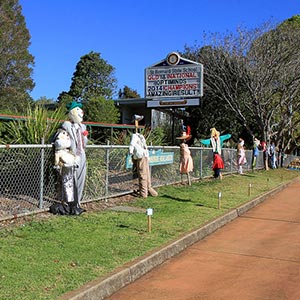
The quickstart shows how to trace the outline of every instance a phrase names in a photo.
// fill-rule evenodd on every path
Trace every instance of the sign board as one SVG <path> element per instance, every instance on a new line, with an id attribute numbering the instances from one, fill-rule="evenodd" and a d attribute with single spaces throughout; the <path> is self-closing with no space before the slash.
<path id="1" fill-rule="evenodd" d="M 174 162 L 174 153 L 172 152 L 164 152 L 161 150 L 154 151 L 153 149 L 153 151 L 149 151 L 149 165 L 152 166 L 160 165 L 171 164 Z M 132 159 L 131 155 L 127 155 L 126 160 L 126 169 L 131 169 L 132 167 Z"/>
<path id="2" fill-rule="evenodd" d="M 190 98 L 192 99 L 185 99 L 179 100 L 173 99 L 161 100 L 163 99 L 157 100 L 152 100 L 147 102 L 147 107 L 174 107 L 193 106 L 199 106 L 200 104 L 200 99 L 198 98 L 194 98 L 196 99 Z"/>
<path id="3" fill-rule="evenodd" d="M 199 98 L 203 96 L 203 65 L 199 63 L 180 57 L 178 53 L 173 52 L 168 55 L 166 59 L 161 61 L 158 63 L 145 69 L 145 98 L 154 100 L 175 99 L 180 99 Z M 180 104 L 182 106 L 188 106 L 189 102 Z M 148 101 L 147 106 L 151 107 L 151 101 Z M 164 104 L 159 102 L 159 106 Z"/>

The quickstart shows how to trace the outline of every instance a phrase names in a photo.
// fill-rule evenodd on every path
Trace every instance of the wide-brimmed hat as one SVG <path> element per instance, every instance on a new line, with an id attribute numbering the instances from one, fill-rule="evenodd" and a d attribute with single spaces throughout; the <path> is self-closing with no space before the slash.
<path id="1" fill-rule="evenodd" d="M 182 135 L 181 136 L 176 138 L 177 139 L 183 140 L 187 140 L 191 139 L 192 135 L 188 135 L 186 132 L 182 132 Z"/>

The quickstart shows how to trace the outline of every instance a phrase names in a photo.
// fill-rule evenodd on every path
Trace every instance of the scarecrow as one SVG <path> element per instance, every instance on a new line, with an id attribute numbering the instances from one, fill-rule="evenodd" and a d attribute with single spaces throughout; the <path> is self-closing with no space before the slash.
<path id="1" fill-rule="evenodd" d="M 211 145 L 213 152 L 213 164 L 212 168 L 214 172 L 214 178 L 220 178 L 222 181 L 222 176 L 221 169 L 224 169 L 224 164 L 223 160 L 221 156 L 221 149 L 225 140 L 227 140 L 231 138 L 231 134 L 227 134 L 221 136 L 219 131 L 217 131 L 215 127 L 210 129 L 211 133 L 211 137 L 208 139 L 200 140 L 201 143 L 207 146 Z"/>
<path id="2" fill-rule="evenodd" d="M 72 155 L 76 161 L 72 164 L 63 164 L 60 174 L 63 194 L 61 195 L 61 200 L 68 203 L 69 209 L 69 213 L 73 215 L 79 215 L 84 211 L 80 206 L 81 199 L 82 200 L 86 174 L 86 160 L 85 149 L 87 142 L 87 137 L 88 133 L 84 124 L 82 124 L 84 114 L 81 108 L 83 104 L 73 101 L 67 105 L 69 121 L 64 121 L 57 134 L 58 135 L 60 130 L 60 136 L 64 131 L 69 142 L 68 153 L 70 158 Z M 56 155 L 56 160 L 55 164 L 59 165 L 59 158 L 60 144 L 57 140 L 54 144 Z"/>
<path id="3" fill-rule="evenodd" d="M 262 150 L 263 154 L 263 158 L 265 170 L 269 170 L 268 159 L 268 150 L 267 143 L 265 141 L 261 141 L 260 146 Z"/>
<path id="4" fill-rule="evenodd" d="M 182 141 L 180 145 L 180 167 L 181 181 L 183 184 L 183 174 L 187 174 L 188 182 L 189 186 L 191 184 L 190 172 L 192 172 L 194 167 L 190 149 L 189 148 L 187 143 L 186 145 L 186 141 L 190 140 L 192 136 L 191 134 L 190 136 L 190 128 L 188 125 L 186 128 L 187 131 L 182 131 L 182 136 L 175 138 L 177 139 L 181 141 Z"/>
<path id="5" fill-rule="evenodd" d="M 243 165 L 247 163 L 246 159 L 244 145 L 244 140 L 241 138 L 239 138 L 239 141 L 237 147 L 237 158 L 238 172 L 239 174 L 243 174 Z"/>
<path id="6" fill-rule="evenodd" d="M 252 170 L 253 172 L 256 167 L 257 165 L 257 158 L 259 154 L 259 150 L 260 142 L 255 136 L 253 145 L 252 162 Z"/>
<path id="7" fill-rule="evenodd" d="M 129 154 L 132 156 L 133 166 L 135 166 L 137 171 L 139 186 L 138 196 L 143 198 L 147 198 L 149 194 L 150 195 L 156 197 L 158 194 L 151 185 L 151 179 L 149 165 L 149 153 L 144 136 L 138 132 L 138 126 L 139 128 L 138 122 L 142 120 L 143 116 L 138 115 L 134 115 L 133 119 L 135 123 L 135 133 L 132 135 L 129 147 Z"/>

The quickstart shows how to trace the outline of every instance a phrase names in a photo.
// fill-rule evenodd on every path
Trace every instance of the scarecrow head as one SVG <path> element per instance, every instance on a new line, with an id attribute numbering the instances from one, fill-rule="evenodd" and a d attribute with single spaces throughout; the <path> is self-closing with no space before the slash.
<path id="1" fill-rule="evenodd" d="M 133 120 L 135 124 L 135 129 L 137 133 L 139 125 L 138 122 L 141 121 L 144 117 L 145 116 L 135 114 L 133 117 Z"/>
<path id="2" fill-rule="evenodd" d="M 81 123 L 83 120 L 83 116 L 84 114 L 82 108 L 82 104 L 75 101 L 71 101 L 73 102 L 68 103 L 66 107 L 68 111 L 68 115 L 71 122 L 76 123 Z"/>
<path id="3" fill-rule="evenodd" d="M 70 148 L 71 144 L 71 142 L 69 134 L 63 129 L 58 129 L 58 130 L 54 138 L 54 145 L 56 150 L 64 150 Z"/>
<path id="4" fill-rule="evenodd" d="M 210 129 L 211 133 L 211 137 L 215 138 L 219 138 L 220 134 L 220 132 L 215 129 L 217 128 L 212 128 Z"/>

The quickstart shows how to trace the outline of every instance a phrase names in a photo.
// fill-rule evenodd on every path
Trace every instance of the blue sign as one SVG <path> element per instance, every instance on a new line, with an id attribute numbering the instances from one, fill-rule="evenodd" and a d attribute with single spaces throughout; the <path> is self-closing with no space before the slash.
<path id="1" fill-rule="evenodd" d="M 164 152 L 161 150 L 151 150 L 153 151 L 149 151 L 149 165 L 152 166 L 159 165 L 172 164 L 174 161 L 174 153 L 172 152 Z M 132 159 L 131 155 L 128 154 L 126 158 L 126 169 L 128 169 L 132 168 Z"/>

